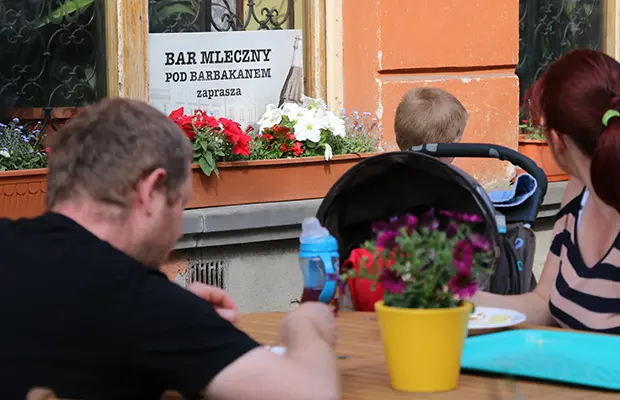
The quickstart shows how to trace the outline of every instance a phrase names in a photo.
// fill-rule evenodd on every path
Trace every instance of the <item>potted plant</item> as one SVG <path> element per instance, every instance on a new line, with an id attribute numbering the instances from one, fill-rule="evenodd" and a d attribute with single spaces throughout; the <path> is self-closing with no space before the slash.
<path id="1" fill-rule="evenodd" d="M 519 126 L 520 130 L 518 151 L 529 158 L 536 162 L 536 164 L 544 170 L 549 182 L 555 182 L 568 180 L 569 176 L 558 166 L 554 159 L 550 148 L 547 142 L 542 128 L 534 125 L 529 119 L 524 119 Z"/>
<path id="2" fill-rule="evenodd" d="M 0 217 L 35 216 L 41 213 L 44 208 L 45 199 L 47 188 L 45 167 L 47 158 L 47 154 L 42 144 L 41 123 L 23 125 L 18 118 L 14 118 L 6 124 L 0 124 Z"/>
<path id="3" fill-rule="evenodd" d="M 368 253 L 360 262 L 366 264 L 359 273 L 348 271 L 342 276 L 345 280 L 355 275 L 375 281 L 383 290 L 383 300 L 376 303 L 375 308 L 379 322 L 389 377 L 394 389 L 410 392 L 438 392 L 456 389 L 460 372 L 460 361 L 472 306 L 467 300 L 478 290 L 477 278 L 490 274 L 489 268 L 493 261 L 490 243 L 481 233 L 482 219 L 476 215 L 430 210 L 420 218 L 409 214 L 373 224 L 372 229 L 377 238 L 364 244 L 363 249 Z"/>
<path id="4" fill-rule="evenodd" d="M 351 116 L 339 116 L 329 110 L 323 100 L 304 97 L 302 105 L 286 103 L 281 106 L 269 105 L 255 128 L 249 127 L 244 130 L 235 121 L 210 115 L 202 110 L 195 110 L 193 114 L 186 115 L 183 108 L 174 111 L 169 115 L 184 131 L 193 144 L 195 153 L 195 163 L 192 175 L 194 194 L 187 208 L 193 208 L 322 198 L 341 175 L 360 160 L 380 150 L 380 125 L 370 114 L 354 112 Z"/>
<path id="5" fill-rule="evenodd" d="M 184 131 L 193 144 L 195 156 L 192 173 L 193 195 L 187 208 L 194 208 L 322 198 L 343 173 L 360 160 L 380 150 L 380 125 L 366 113 L 339 117 L 329 111 L 321 100 L 305 98 L 304 105 L 296 109 L 303 118 L 286 117 L 293 108 L 285 105 L 277 109 L 282 112 L 280 119 L 276 118 L 275 106 L 270 106 L 260 122 L 260 133 L 250 128 L 243 130 L 235 121 L 225 118 L 216 118 L 201 110 L 187 116 L 182 108 L 174 111 L 170 116 Z M 46 153 L 42 146 L 41 123 L 28 126 L 15 118 L 0 129 L 0 180 L 0 217 L 18 218 L 38 215 L 45 211 L 46 181 Z M 315 133 L 310 125 L 320 130 L 317 142 Z M 302 135 L 302 127 L 301 122 L 306 125 Z"/>

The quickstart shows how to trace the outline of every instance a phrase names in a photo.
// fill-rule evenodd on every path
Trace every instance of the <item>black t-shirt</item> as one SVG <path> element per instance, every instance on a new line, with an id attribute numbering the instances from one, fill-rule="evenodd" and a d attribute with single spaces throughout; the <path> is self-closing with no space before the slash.
<path id="1" fill-rule="evenodd" d="M 175 390 L 192 400 L 224 368 L 259 344 L 220 317 L 209 303 L 168 280 L 163 274 L 136 261 L 95 236 L 70 219 L 58 214 L 49 213 L 38 218 L 16 221 L 0 220 L 0 378 L 0 399 L 24 399 L 27 391 L 34 387 L 49 387 L 61 398 L 90 399 L 158 399 L 165 390 Z"/>

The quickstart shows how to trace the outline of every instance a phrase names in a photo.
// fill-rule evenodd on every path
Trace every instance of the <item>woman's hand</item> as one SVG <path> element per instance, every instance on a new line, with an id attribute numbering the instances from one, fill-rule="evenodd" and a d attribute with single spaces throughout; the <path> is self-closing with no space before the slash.
<path id="1" fill-rule="evenodd" d="M 212 286 L 200 283 L 191 283 L 187 289 L 199 297 L 211 303 L 218 314 L 223 318 L 233 323 L 237 322 L 239 316 L 239 312 L 236 304 L 229 294 L 223 290 L 214 286 Z"/>

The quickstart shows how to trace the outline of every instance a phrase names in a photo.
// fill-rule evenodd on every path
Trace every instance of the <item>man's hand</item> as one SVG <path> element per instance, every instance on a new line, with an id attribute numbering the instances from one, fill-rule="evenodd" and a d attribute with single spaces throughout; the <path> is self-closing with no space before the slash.
<path id="1" fill-rule="evenodd" d="M 211 303 L 212 305 L 221 317 L 233 323 L 237 322 L 239 317 L 239 312 L 236 304 L 227 292 L 219 288 L 212 286 L 196 282 L 191 284 L 187 289 L 199 297 Z"/>
<path id="2" fill-rule="evenodd" d="M 280 334 L 283 344 L 287 345 L 292 340 L 294 341 L 299 332 L 309 327 L 314 328 L 321 338 L 334 349 L 337 343 L 337 330 L 336 321 L 332 309 L 328 306 L 322 303 L 316 302 L 303 303 L 296 309 L 290 312 L 288 316 L 282 321 L 280 328 Z"/>

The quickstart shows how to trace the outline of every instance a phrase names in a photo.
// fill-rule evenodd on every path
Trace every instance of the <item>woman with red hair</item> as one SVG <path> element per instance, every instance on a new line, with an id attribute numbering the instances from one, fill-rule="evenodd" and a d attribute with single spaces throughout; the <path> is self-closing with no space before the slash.
<path id="1" fill-rule="evenodd" d="M 553 242 L 537 287 L 534 292 L 512 296 L 503 296 L 480 292 L 473 297 L 475 305 L 515 309 L 527 315 L 529 324 L 558 324 L 562 327 L 608 333 L 620 334 L 620 63 L 601 52 L 590 50 L 574 50 L 551 64 L 543 76 L 531 89 L 530 110 L 532 120 L 541 125 L 556 161 L 571 177 L 565 192 L 562 208 L 556 217 Z"/>

